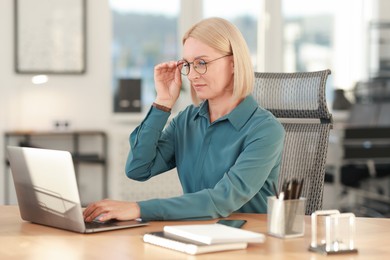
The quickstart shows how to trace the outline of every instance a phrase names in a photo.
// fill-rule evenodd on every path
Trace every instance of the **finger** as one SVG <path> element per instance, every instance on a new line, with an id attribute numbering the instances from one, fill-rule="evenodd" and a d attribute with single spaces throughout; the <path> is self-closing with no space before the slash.
<path id="1" fill-rule="evenodd" d="M 93 210 L 94 206 L 93 204 L 90 204 L 84 209 L 83 214 L 84 218 L 88 218 L 86 217 L 90 216 L 94 209 Z"/>
<path id="2" fill-rule="evenodd" d="M 167 62 L 161 63 L 155 66 L 155 71 L 161 73 L 167 72 L 171 72 L 175 70 L 177 67 L 177 62 L 173 61 L 171 61 Z"/>
<path id="3" fill-rule="evenodd" d="M 93 210 L 91 211 L 90 211 L 84 215 L 84 220 L 88 222 L 93 221 L 95 217 L 96 211 L 97 210 Z"/>
<path id="4" fill-rule="evenodd" d="M 163 71 L 169 68 L 169 66 L 170 68 L 169 63 L 165 62 L 163 63 L 161 63 L 155 66 L 155 69 L 161 71 Z"/>
<path id="5" fill-rule="evenodd" d="M 178 67 L 176 67 L 175 76 L 175 81 L 181 88 L 182 82 L 182 80 L 181 73 Z"/>
<path id="6" fill-rule="evenodd" d="M 103 205 L 104 205 L 103 202 L 95 202 L 97 203 L 90 204 L 84 212 L 83 214 L 84 216 L 85 221 L 92 221 L 97 217 L 103 213 L 106 212 L 107 208 L 106 210 Z"/>
<path id="7" fill-rule="evenodd" d="M 112 218 L 110 214 L 109 213 L 109 212 L 105 213 L 100 214 L 94 218 L 93 217 L 93 221 L 105 222 L 111 219 Z"/>

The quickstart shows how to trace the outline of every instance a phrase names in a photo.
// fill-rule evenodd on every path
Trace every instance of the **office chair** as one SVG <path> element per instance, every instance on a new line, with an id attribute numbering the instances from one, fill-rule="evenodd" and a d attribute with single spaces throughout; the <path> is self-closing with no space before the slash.
<path id="1" fill-rule="evenodd" d="M 284 127 L 286 133 L 278 184 L 279 191 L 281 189 L 284 181 L 296 179 L 299 180 L 304 179 L 304 183 L 302 193 L 302 197 L 307 198 L 306 205 L 305 214 L 309 215 L 314 211 L 322 209 L 325 172 L 325 167 L 330 129 L 332 128 L 332 116 L 328 110 L 326 102 L 325 91 L 326 81 L 331 70 L 324 70 L 313 72 L 279 73 L 263 73 L 255 72 L 255 84 L 253 95 L 258 102 L 260 106 L 270 111 L 274 116 L 278 118 Z"/>

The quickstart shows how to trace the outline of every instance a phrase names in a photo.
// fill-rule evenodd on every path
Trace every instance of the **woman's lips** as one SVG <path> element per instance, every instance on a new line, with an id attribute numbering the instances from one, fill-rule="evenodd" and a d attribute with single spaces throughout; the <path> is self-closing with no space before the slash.
<path id="1" fill-rule="evenodd" d="M 203 88 L 205 85 L 206 84 L 193 84 L 193 86 L 195 90 L 199 90 Z"/>

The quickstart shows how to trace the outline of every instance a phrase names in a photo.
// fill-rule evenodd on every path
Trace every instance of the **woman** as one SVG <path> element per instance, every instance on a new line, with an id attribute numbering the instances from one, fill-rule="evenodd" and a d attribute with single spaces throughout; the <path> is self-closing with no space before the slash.
<path id="1" fill-rule="evenodd" d="M 157 94 L 155 101 L 143 122 L 130 135 L 131 148 L 126 165 L 126 174 L 131 179 L 145 181 L 152 177 L 176 167 L 184 194 L 178 197 L 163 199 L 155 199 L 137 202 L 128 202 L 108 200 L 99 201 L 88 206 L 84 213 L 86 221 L 91 221 L 96 218 L 105 221 L 113 218 L 121 220 L 135 219 L 140 217 L 145 220 L 202 219 L 225 217 L 234 212 L 265 213 L 267 209 L 267 197 L 272 195 L 272 183 L 277 182 L 283 146 L 284 129 L 271 113 L 259 107 L 251 94 L 254 82 L 254 75 L 247 45 L 238 29 L 228 21 L 220 18 L 208 18 L 194 25 L 183 37 L 183 59 L 177 62 L 173 61 L 158 64 L 154 70 L 154 77 Z M 172 108 L 178 99 L 182 85 L 181 74 L 187 76 L 191 84 L 191 92 L 194 103 L 181 112 L 164 128 Z"/>

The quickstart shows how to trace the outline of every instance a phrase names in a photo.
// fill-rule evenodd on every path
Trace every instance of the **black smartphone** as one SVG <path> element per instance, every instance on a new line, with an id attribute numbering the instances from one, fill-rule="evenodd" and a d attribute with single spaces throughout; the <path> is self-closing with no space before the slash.
<path id="1" fill-rule="evenodd" d="M 233 220 L 223 219 L 216 222 L 219 224 L 221 224 L 237 228 L 240 228 L 248 221 L 244 220 Z"/>

